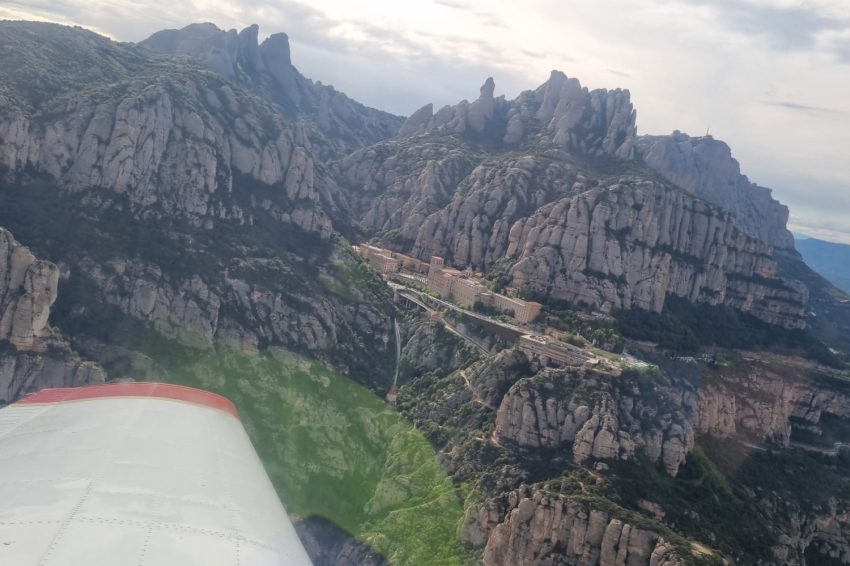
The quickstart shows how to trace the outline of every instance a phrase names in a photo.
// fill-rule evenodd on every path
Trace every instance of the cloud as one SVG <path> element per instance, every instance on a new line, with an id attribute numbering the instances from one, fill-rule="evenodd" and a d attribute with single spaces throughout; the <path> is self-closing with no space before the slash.
<path id="1" fill-rule="evenodd" d="M 850 229 L 834 229 L 826 227 L 811 226 L 806 220 L 793 218 L 788 224 L 788 229 L 795 233 L 801 234 L 809 237 L 832 242 L 846 244 L 850 244 Z"/>
<path id="2" fill-rule="evenodd" d="M 845 40 L 837 43 L 833 48 L 833 52 L 840 63 L 850 65 L 850 40 Z"/>
<path id="3" fill-rule="evenodd" d="M 473 9 L 466 3 L 455 0 L 431 0 L 436 4 L 445 7 L 462 10 L 469 10 Z"/>
<path id="4" fill-rule="evenodd" d="M 822 8 L 808 4 L 780 6 L 755 2 L 751 0 L 675 0 L 686 4 L 708 8 L 717 13 L 720 22 L 730 30 L 737 33 L 765 38 L 773 48 L 788 51 L 813 49 L 817 44 L 820 36 L 827 32 L 837 32 L 850 30 L 850 19 L 831 15 Z"/>
<path id="5" fill-rule="evenodd" d="M 465 11 L 478 18 L 481 23 L 486 27 L 507 28 L 507 25 L 502 18 L 490 12 L 476 9 L 468 3 L 458 0 L 431 0 L 436 5 L 455 10 Z"/>
<path id="6" fill-rule="evenodd" d="M 790 101 L 780 101 L 776 102 L 763 102 L 763 104 L 811 114 L 841 114 L 841 111 L 833 109 L 810 106 L 797 103 Z"/>
<path id="7" fill-rule="evenodd" d="M 627 73 L 611 69 L 608 69 L 607 72 L 616 76 L 627 78 L 631 78 L 631 75 Z"/>

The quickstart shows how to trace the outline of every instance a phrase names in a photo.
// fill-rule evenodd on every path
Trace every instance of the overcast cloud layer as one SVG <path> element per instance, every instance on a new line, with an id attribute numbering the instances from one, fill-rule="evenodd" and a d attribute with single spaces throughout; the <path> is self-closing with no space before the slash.
<path id="1" fill-rule="evenodd" d="M 0 0 L 0 18 L 46 20 L 84 26 L 122 41 L 138 41 L 159 30 L 208 20 L 227 30 L 259 23 L 262 37 L 282 30 L 291 36 L 293 63 L 308 77 L 329 84 L 368 105 L 406 116 L 429 101 L 438 106 L 475 98 L 486 77 L 494 76 L 498 92 L 511 98 L 546 81 L 552 68 L 561 70 L 591 88 L 629 88 L 638 111 L 639 133 L 665 134 L 677 129 L 694 135 L 710 134 L 729 143 L 751 180 L 774 189 L 774 196 L 791 207 L 793 229 L 817 237 L 850 243 L 850 145 L 846 140 L 850 127 L 850 2 L 817 3 L 783 0 L 541 0 L 502 2 L 470 0 L 310 0 L 187 0 Z"/>

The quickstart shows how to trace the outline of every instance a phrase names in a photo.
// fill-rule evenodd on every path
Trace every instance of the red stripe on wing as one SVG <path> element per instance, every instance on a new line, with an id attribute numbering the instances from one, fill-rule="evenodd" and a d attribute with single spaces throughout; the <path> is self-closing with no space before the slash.
<path id="1" fill-rule="evenodd" d="M 72 388 L 45 389 L 25 397 L 16 403 L 21 404 L 46 404 L 95 399 L 128 397 L 155 398 L 181 401 L 222 411 L 239 418 L 235 407 L 231 401 L 218 395 L 202 390 L 176 385 L 157 383 L 133 382 L 135 383 L 121 383 Z"/>

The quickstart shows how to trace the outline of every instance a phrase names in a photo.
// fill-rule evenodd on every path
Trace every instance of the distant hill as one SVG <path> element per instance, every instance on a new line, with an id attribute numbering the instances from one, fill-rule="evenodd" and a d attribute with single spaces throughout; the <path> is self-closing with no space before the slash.
<path id="1" fill-rule="evenodd" d="M 796 248 L 803 256 L 804 260 L 809 266 L 822 275 L 835 285 L 845 291 L 850 293 L 850 245 L 828 242 L 812 238 L 801 238 L 797 237 Z"/>

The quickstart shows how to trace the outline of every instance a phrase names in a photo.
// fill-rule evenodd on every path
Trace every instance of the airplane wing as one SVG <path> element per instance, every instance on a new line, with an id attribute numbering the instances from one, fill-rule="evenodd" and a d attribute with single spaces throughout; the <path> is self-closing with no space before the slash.
<path id="1" fill-rule="evenodd" d="M 147 383 L 128 383 L 69 389 L 44 390 L 0 410 L 0 566 L 312 566 L 309 559 L 231 403 L 222 397 L 185 387 Z"/>

